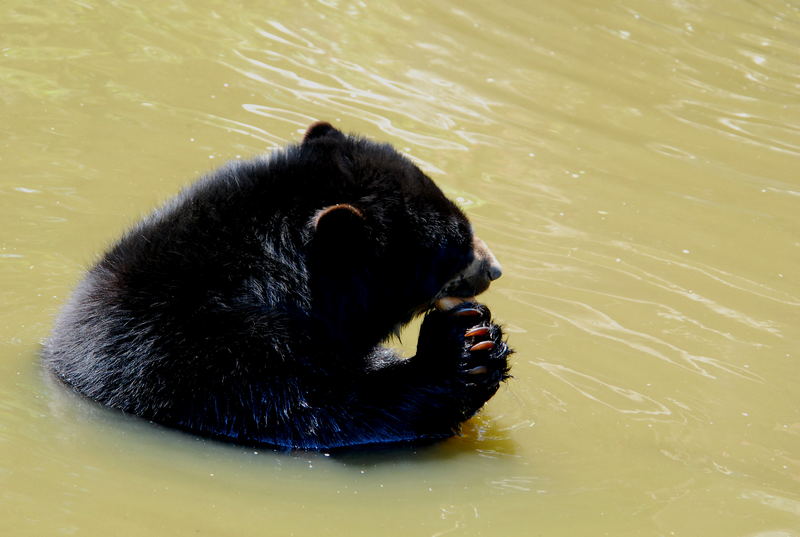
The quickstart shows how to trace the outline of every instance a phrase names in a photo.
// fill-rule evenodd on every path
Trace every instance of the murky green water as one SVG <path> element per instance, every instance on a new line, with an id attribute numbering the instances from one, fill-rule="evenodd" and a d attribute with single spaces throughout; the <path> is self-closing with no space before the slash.
<path id="1" fill-rule="evenodd" d="M 11 0 L 0 6 L 0 165 L 0 535 L 231 536 L 347 535 L 799 537 L 800 526 L 800 3 L 774 0 L 627 1 L 379 2 L 26 2 Z M 477 229 L 504 264 L 505 275 L 485 297 L 515 345 L 513 378 L 459 437 L 427 450 L 336 458 L 318 454 L 276 454 L 216 444 L 103 411 L 65 392 L 42 376 L 36 354 L 60 305 L 85 268 L 121 231 L 196 176 L 230 159 L 256 154 L 295 139 L 316 118 L 393 143 L 417 159 L 452 196 L 460 197 Z M 403 343 L 413 353 L 413 333 Z"/>

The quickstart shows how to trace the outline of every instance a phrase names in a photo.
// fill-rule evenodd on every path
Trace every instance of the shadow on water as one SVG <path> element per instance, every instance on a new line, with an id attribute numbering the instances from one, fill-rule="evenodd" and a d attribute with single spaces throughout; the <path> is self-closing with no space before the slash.
<path id="1" fill-rule="evenodd" d="M 405 442 L 341 447 L 327 450 L 298 450 L 281 447 L 239 443 L 226 438 L 209 438 L 166 426 L 104 406 L 82 395 L 65 384 L 46 368 L 41 367 L 40 372 L 48 408 L 52 416 L 61 423 L 64 430 L 74 426 L 74 434 L 61 434 L 60 440 L 80 437 L 82 441 L 96 434 L 107 440 L 118 438 L 116 444 L 146 443 L 166 450 L 188 448 L 187 439 L 191 444 L 191 449 L 226 450 L 232 456 L 257 454 L 306 459 L 326 458 L 351 467 L 377 466 L 399 462 L 436 463 L 465 456 L 479 455 L 486 457 L 514 456 L 517 450 L 516 442 L 494 420 L 483 417 L 473 419 L 464 424 L 461 434 L 454 437 L 418 442 Z"/>
<path id="2" fill-rule="evenodd" d="M 403 443 L 341 448 L 329 452 L 332 459 L 349 466 L 376 466 L 397 462 L 398 460 L 413 461 L 420 464 L 439 463 L 462 457 L 475 455 L 492 458 L 506 456 L 514 456 L 517 452 L 517 445 L 507 431 L 501 430 L 500 425 L 492 420 L 481 420 L 480 426 L 476 424 L 474 419 L 464 424 L 461 434 L 454 437 L 420 443 Z"/>

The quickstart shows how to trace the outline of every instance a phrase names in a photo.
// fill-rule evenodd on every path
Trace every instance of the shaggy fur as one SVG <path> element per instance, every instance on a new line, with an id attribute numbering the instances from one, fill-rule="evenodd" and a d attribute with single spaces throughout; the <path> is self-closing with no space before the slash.
<path id="1" fill-rule="evenodd" d="M 304 141 L 263 159 L 232 163 L 195 183 L 124 235 L 85 276 L 64 308 L 44 349 L 44 361 L 67 385 L 102 404 L 170 426 L 242 443 L 312 449 L 441 438 L 451 435 L 491 397 L 506 376 L 508 348 L 485 306 L 468 304 L 449 312 L 432 311 L 431 304 L 444 285 L 473 261 L 472 230 L 465 216 L 419 169 L 389 146 L 343 134 L 324 122 L 311 126 Z M 405 360 L 380 344 L 414 316 L 426 312 L 415 357 Z M 476 325 L 489 327 L 494 349 L 470 352 L 465 330 Z"/>

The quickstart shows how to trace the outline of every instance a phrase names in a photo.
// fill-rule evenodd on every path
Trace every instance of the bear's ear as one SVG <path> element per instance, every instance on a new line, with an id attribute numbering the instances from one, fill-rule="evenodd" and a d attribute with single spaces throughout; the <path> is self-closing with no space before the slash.
<path id="1" fill-rule="evenodd" d="M 343 239 L 354 238 L 360 235 L 364 227 L 365 221 L 363 213 L 357 208 L 349 204 L 342 203 L 328 206 L 316 212 L 311 221 L 311 225 L 316 236 Z"/>
<path id="2" fill-rule="evenodd" d="M 331 125 L 329 122 L 319 121 L 310 125 L 306 131 L 303 139 L 303 143 L 307 143 L 311 140 L 324 137 L 330 137 L 343 138 L 344 134 Z"/>

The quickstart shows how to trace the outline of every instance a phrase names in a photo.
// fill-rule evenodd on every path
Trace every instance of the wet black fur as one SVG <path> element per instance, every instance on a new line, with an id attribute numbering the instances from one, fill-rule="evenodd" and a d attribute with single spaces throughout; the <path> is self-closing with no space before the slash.
<path id="1" fill-rule="evenodd" d="M 314 449 L 363 444 L 423 440 L 450 436 L 491 397 L 506 374 L 508 349 L 484 307 L 479 318 L 463 318 L 453 313 L 429 312 L 422 328 L 416 357 L 404 360 L 380 345 L 397 327 L 428 308 L 441 286 L 471 262 L 471 228 L 466 218 L 417 167 L 390 147 L 343 134 L 323 123 L 312 128 L 304 141 L 263 159 L 232 163 L 198 181 L 132 229 L 89 271 L 66 305 L 44 350 L 45 363 L 66 383 L 98 402 L 170 426 L 243 443 Z M 469 354 L 463 329 L 481 323 L 492 326 L 495 350 Z M 335 210 L 314 222 L 319 210 L 335 204 L 349 204 L 359 211 Z M 484 376 L 466 373 L 479 362 L 489 367 Z"/>

